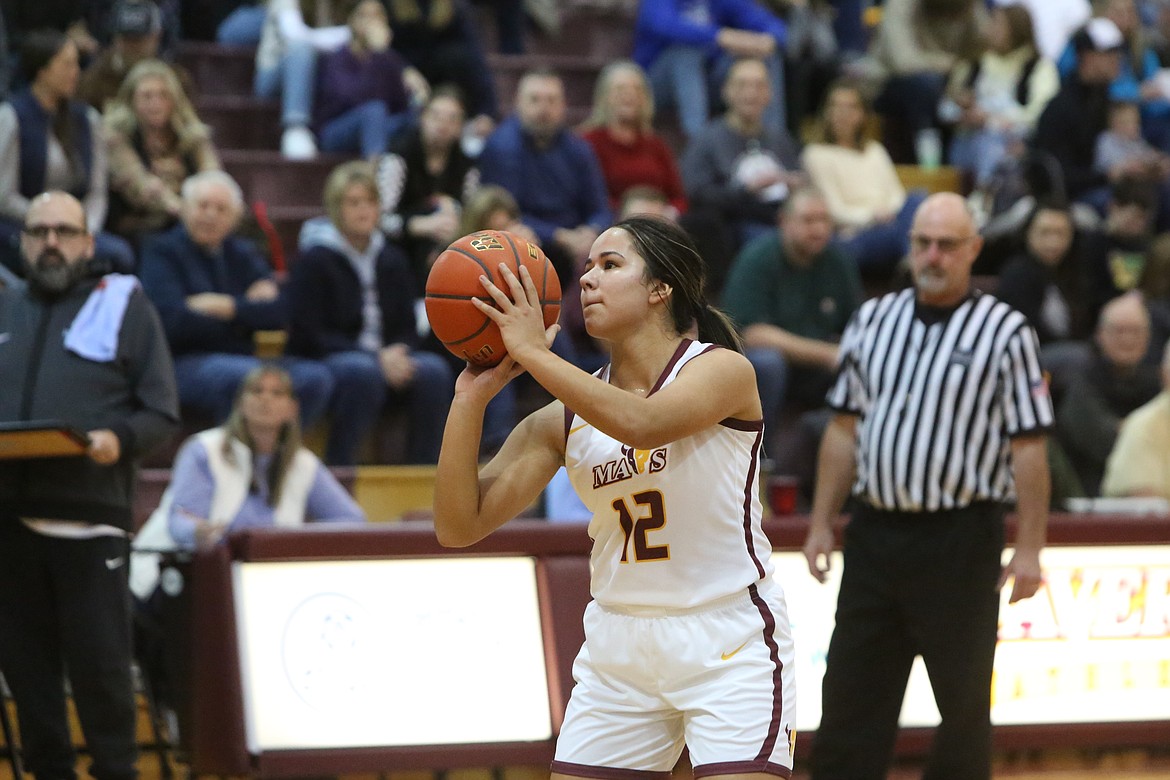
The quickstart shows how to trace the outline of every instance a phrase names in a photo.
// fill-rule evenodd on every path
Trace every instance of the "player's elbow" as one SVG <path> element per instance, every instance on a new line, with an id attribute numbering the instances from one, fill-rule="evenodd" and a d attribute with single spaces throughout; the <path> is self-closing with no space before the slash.
<path id="1" fill-rule="evenodd" d="M 437 540 L 441 546 L 448 548 L 461 548 L 469 546 L 480 540 L 482 535 L 476 534 L 471 524 L 467 522 L 460 522 L 450 517 L 445 517 L 443 513 L 435 513 L 434 524 Z"/>
<path id="2" fill-rule="evenodd" d="M 437 540 L 442 547 L 449 548 L 463 548 L 475 543 L 478 539 L 461 529 L 456 529 L 445 527 L 436 522 L 435 528 Z"/>

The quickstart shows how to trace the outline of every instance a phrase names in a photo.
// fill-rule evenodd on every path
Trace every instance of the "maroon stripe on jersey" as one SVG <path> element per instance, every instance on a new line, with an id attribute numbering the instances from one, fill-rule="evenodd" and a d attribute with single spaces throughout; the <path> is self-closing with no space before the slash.
<path id="1" fill-rule="evenodd" d="M 550 767 L 552 772 L 578 777 L 591 778 L 596 778 L 600 780 L 668 780 L 673 774 L 669 771 L 654 771 L 594 766 L 553 760 Z"/>
<path id="2" fill-rule="evenodd" d="M 693 341 L 685 337 L 679 345 L 654 385 L 647 394 L 648 397 L 661 388 L 674 367 L 682 357 Z"/>
<path id="3" fill-rule="evenodd" d="M 763 428 L 763 420 L 743 420 L 735 418 L 726 418 L 718 423 L 719 425 L 741 431 L 761 431 Z"/>
<path id="4" fill-rule="evenodd" d="M 759 578 L 764 578 L 765 570 L 755 549 L 753 530 L 752 508 L 753 504 L 753 488 L 756 482 L 756 471 L 759 461 L 759 453 L 763 439 L 763 428 L 762 421 L 757 429 L 751 452 L 750 464 L 744 488 L 743 521 L 746 549 L 757 570 Z"/>
<path id="5" fill-rule="evenodd" d="M 751 773 L 763 773 L 786 778 L 792 778 L 792 770 L 786 766 L 762 760 L 744 761 L 722 762 L 702 765 L 693 767 L 693 777 L 698 778 L 720 775 Z"/>
<path id="6" fill-rule="evenodd" d="M 783 665 L 779 657 L 779 649 L 775 639 L 776 621 L 767 603 L 759 594 L 757 586 L 753 583 L 748 589 L 751 599 L 756 606 L 764 622 L 763 638 L 769 650 L 770 658 L 773 664 L 773 710 L 766 737 L 757 756 L 756 761 L 766 760 L 772 755 L 781 733 L 781 721 L 783 714 L 783 682 L 782 673 Z"/>
<path id="7" fill-rule="evenodd" d="M 571 428 L 572 422 L 576 414 L 566 406 L 564 409 L 564 434 L 566 442 Z"/>

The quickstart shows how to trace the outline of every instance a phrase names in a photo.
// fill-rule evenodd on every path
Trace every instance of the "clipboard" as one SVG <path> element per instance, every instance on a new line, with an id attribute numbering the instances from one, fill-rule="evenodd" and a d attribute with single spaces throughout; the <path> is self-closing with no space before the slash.
<path id="1" fill-rule="evenodd" d="M 86 454 L 89 444 L 88 435 L 63 422 L 50 420 L 32 421 L 0 422 L 0 460 L 28 459 L 37 458 L 78 456 Z"/>

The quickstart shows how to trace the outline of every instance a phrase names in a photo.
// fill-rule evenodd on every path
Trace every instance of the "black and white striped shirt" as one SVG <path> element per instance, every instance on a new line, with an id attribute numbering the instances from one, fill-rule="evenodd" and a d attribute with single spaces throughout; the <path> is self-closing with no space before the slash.
<path id="1" fill-rule="evenodd" d="M 1010 437 L 1044 430 L 1053 424 L 1053 408 L 1039 360 L 1037 337 L 1024 315 L 990 295 L 974 293 L 947 315 L 931 317 L 920 315 L 913 288 L 865 302 L 854 316 L 841 339 L 838 379 L 828 395 L 829 405 L 838 411 L 858 415 L 854 495 L 878 508 L 911 512 L 961 508 L 977 501 L 1014 502 L 1015 488 L 1010 465 Z"/>

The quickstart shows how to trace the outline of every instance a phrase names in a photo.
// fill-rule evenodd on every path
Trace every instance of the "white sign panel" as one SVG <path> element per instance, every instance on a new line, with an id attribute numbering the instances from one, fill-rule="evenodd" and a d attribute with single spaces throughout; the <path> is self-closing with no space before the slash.
<path id="1" fill-rule="evenodd" d="M 1046 583 L 1033 598 L 1009 606 L 1007 588 L 1002 595 L 999 636 L 992 687 L 992 722 L 998 725 L 1157 720 L 1170 720 L 1170 547 L 1160 546 L 1049 547 L 1041 553 Z M 823 586 L 811 577 L 801 553 L 773 553 L 777 579 L 785 589 L 797 652 L 798 730 L 815 730 L 821 715 L 821 684 L 836 605 L 842 558 L 834 552 L 829 580 Z M 924 665 L 917 659 L 913 668 L 901 715 L 902 726 L 934 726 L 939 721 Z"/>
<path id="2" fill-rule="evenodd" d="M 446 559 L 303 562 L 236 562 L 233 569 L 248 749 L 255 754 L 267 750 L 538 741 L 551 738 L 548 690 L 533 558 L 452 558 Z"/>

